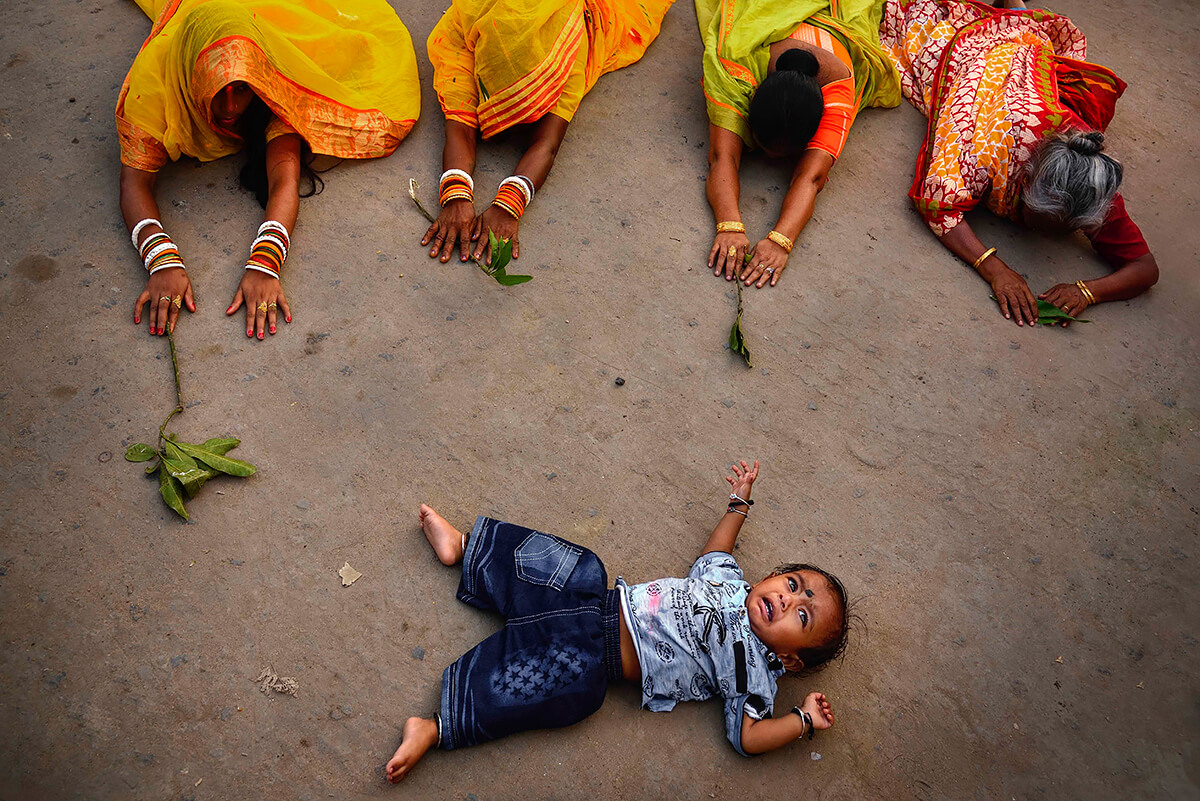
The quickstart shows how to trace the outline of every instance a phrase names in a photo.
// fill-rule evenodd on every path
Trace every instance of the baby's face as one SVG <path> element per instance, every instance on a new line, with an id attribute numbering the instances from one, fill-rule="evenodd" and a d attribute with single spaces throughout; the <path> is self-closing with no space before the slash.
<path id="1" fill-rule="evenodd" d="M 819 646 L 830 641 L 837 634 L 845 614 L 838 596 L 828 579 L 814 571 L 802 570 L 795 572 L 770 576 L 752 587 L 746 601 L 750 626 L 755 635 L 774 651 L 789 669 L 800 669 L 789 664 L 800 650 Z"/>

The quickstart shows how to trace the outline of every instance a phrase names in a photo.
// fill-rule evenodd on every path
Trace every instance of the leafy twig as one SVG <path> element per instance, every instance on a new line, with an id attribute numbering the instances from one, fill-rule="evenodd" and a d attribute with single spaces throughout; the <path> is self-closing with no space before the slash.
<path id="1" fill-rule="evenodd" d="M 737 311 L 735 320 L 730 330 L 729 343 L 730 348 L 744 359 L 748 368 L 753 367 L 751 354 L 745 343 L 744 335 L 741 326 L 743 311 L 742 284 L 740 279 L 735 282 L 737 291 Z M 749 260 L 750 256 L 748 254 L 745 260 Z"/>
<path id="2" fill-rule="evenodd" d="M 1090 320 L 1078 318 L 1068 314 L 1058 307 L 1046 301 L 1039 299 L 1037 301 L 1038 317 L 1037 324 L 1046 325 L 1055 325 L 1067 322 L 1090 323 Z M 999 302 L 995 295 L 990 295 L 992 300 Z"/>
<path id="3" fill-rule="evenodd" d="M 144 443 L 137 443 L 126 449 L 125 458 L 131 462 L 157 461 L 146 469 L 147 476 L 159 471 L 160 486 L 158 491 L 166 504 L 186 521 L 188 516 L 183 499 L 185 493 L 192 499 L 207 480 L 219 474 L 248 476 L 256 472 L 256 467 L 249 463 L 227 457 L 226 454 L 241 442 L 235 438 L 210 438 L 200 445 L 175 440 L 175 435 L 166 433 L 165 428 L 175 415 L 184 412 L 177 351 L 171 330 L 168 335 L 177 400 L 177 404 L 159 427 L 157 450 Z"/>
<path id="4" fill-rule="evenodd" d="M 511 259 L 511 241 L 507 239 L 499 239 L 489 228 L 490 262 L 490 267 L 483 261 L 472 256 L 471 260 L 477 265 L 479 269 L 502 285 L 509 286 L 520 284 L 532 280 L 532 276 L 526 275 L 511 275 L 506 272 L 506 267 Z M 415 205 L 431 224 L 436 223 L 436 218 L 427 211 L 418 198 L 419 185 L 415 179 L 410 178 L 409 185 L 409 194 Z"/>

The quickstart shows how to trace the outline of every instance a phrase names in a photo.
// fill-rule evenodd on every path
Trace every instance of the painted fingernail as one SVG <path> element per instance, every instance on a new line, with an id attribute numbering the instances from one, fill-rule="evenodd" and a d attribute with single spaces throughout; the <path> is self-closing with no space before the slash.
<path id="1" fill-rule="evenodd" d="M 287 322 L 290 323 L 292 318 L 289 316 L 287 316 L 286 319 Z"/>
<path id="2" fill-rule="evenodd" d="M 276 334 L 276 328 L 273 324 L 270 328 L 270 333 L 274 334 L 275 332 Z"/>
<path id="3" fill-rule="evenodd" d="M 258 335 L 258 339 L 262 340 L 263 338 L 264 340 L 264 333 L 260 332 Z"/>
<path id="4" fill-rule="evenodd" d="M 249 329 L 247 331 L 247 336 L 250 337 L 252 336 L 252 331 L 253 330 Z"/>

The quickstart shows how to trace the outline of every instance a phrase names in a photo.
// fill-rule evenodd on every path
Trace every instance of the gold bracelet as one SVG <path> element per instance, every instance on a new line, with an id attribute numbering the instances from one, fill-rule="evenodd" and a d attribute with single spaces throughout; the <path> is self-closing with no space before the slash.
<path id="1" fill-rule="evenodd" d="M 1095 296 L 1093 294 L 1082 280 L 1075 281 L 1077 287 L 1080 289 L 1090 306 L 1097 303 Z"/>
<path id="2" fill-rule="evenodd" d="M 716 229 L 718 233 L 735 232 L 744 234 L 746 230 L 744 223 L 740 221 L 723 221 L 718 223 Z"/>
<path id="3" fill-rule="evenodd" d="M 775 230 L 771 230 L 766 238 L 783 248 L 789 253 L 791 252 L 794 246 L 793 240 Z"/>
<path id="4" fill-rule="evenodd" d="M 981 264 L 989 257 L 997 253 L 997 248 L 993 247 L 987 250 L 979 257 L 974 261 L 973 266 L 974 270 L 978 270 Z"/>

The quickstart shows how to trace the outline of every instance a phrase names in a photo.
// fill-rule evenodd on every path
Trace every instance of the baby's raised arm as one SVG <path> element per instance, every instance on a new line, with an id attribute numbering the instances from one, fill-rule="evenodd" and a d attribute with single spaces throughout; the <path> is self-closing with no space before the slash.
<path id="1" fill-rule="evenodd" d="M 750 497 L 752 486 L 758 475 L 759 465 L 757 459 L 751 468 L 744 460 L 732 465 L 734 475 L 725 477 L 731 486 L 731 494 L 727 511 L 713 531 L 703 549 L 701 555 L 712 552 L 722 552 L 731 553 L 742 525 L 749 513 L 751 504 Z"/>
<path id="2" fill-rule="evenodd" d="M 805 715 L 795 714 L 796 708 L 779 717 L 757 720 L 744 713 L 741 736 L 742 749 L 748 754 L 759 754 L 776 749 L 806 735 L 811 738 L 814 731 L 827 729 L 833 725 L 834 717 L 831 706 L 822 692 L 809 693 L 801 708 Z"/>

